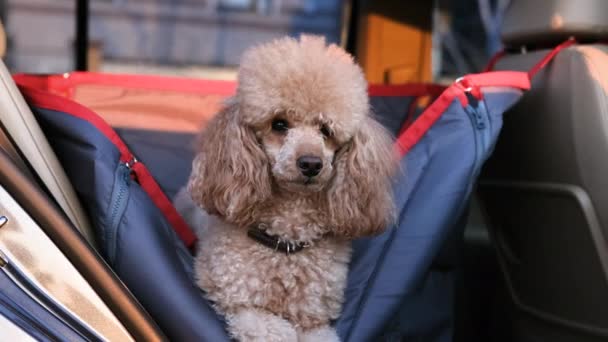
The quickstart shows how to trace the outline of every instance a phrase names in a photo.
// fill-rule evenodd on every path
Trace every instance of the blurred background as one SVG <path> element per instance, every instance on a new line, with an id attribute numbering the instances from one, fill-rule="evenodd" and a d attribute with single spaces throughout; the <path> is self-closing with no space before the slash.
<path id="1" fill-rule="evenodd" d="M 77 64 L 75 51 L 79 41 L 76 16 L 79 11 L 89 13 L 86 36 L 86 69 L 91 71 L 162 74 L 219 79 L 233 79 L 242 52 L 251 45 L 285 35 L 296 36 L 304 32 L 324 35 L 328 41 L 338 43 L 354 54 L 363 67 L 369 81 L 375 83 L 389 83 L 445 81 L 466 73 L 480 71 L 492 55 L 500 49 L 499 30 L 508 0 L 441 0 L 435 1 L 357 0 L 0 0 L 0 16 L 6 33 L 4 60 L 12 72 L 45 73 L 59 73 L 74 70 Z"/>

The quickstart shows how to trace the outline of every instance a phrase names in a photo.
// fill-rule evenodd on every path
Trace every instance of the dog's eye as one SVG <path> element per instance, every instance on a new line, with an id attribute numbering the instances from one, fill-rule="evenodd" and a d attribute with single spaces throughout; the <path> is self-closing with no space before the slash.
<path id="1" fill-rule="evenodd" d="M 274 120 L 273 120 L 271 125 L 273 130 L 279 132 L 284 132 L 288 130 L 289 128 L 288 122 L 286 120 L 282 119 L 276 119 Z"/>
<path id="2" fill-rule="evenodd" d="M 320 129 L 320 132 L 326 137 L 331 137 L 332 133 L 330 129 L 325 125 L 322 125 Z"/>

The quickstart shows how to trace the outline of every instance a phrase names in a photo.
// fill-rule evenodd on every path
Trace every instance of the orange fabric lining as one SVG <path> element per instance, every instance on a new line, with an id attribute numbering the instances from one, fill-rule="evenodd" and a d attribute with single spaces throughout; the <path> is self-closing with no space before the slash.
<path id="1" fill-rule="evenodd" d="M 210 94 L 185 93 L 176 91 L 127 88 L 114 85 L 79 84 L 72 87 L 71 98 L 94 111 L 104 118 L 110 125 L 115 127 L 180 132 L 198 132 L 213 116 L 221 107 L 226 96 L 222 95 Z"/>

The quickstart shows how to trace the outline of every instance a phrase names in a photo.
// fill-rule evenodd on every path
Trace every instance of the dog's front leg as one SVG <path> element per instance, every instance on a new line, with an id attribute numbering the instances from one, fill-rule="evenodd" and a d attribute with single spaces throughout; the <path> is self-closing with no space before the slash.
<path id="1" fill-rule="evenodd" d="M 328 342 L 339 342 L 340 340 L 334 328 L 328 325 L 326 326 L 322 326 L 314 329 L 308 330 L 302 332 L 298 332 L 298 342 L 321 342 L 319 341 Z"/>
<path id="2" fill-rule="evenodd" d="M 298 342 L 298 337 L 297 332 L 292 324 L 286 320 L 278 316 L 259 309 L 245 308 L 240 310 L 235 314 L 227 316 L 228 329 L 231 336 L 241 342 Z"/>

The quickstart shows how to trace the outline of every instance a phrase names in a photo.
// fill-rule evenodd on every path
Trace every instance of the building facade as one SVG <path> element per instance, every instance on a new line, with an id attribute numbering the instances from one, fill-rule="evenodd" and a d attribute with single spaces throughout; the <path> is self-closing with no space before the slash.
<path id="1" fill-rule="evenodd" d="M 178 66 L 233 66 L 237 64 L 244 49 L 253 44 L 285 35 L 298 35 L 303 32 L 326 35 L 328 41 L 337 42 L 340 34 L 341 0 L 90 0 L 90 37 L 94 52 L 101 56 L 101 71 L 104 64 Z M 53 73 L 73 70 L 73 44 L 75 36 L 74 12 L 76 0 L 4 0 L 4 21 L 8 38 L 8 50 L 6 61 L 13 72 Z"/>

